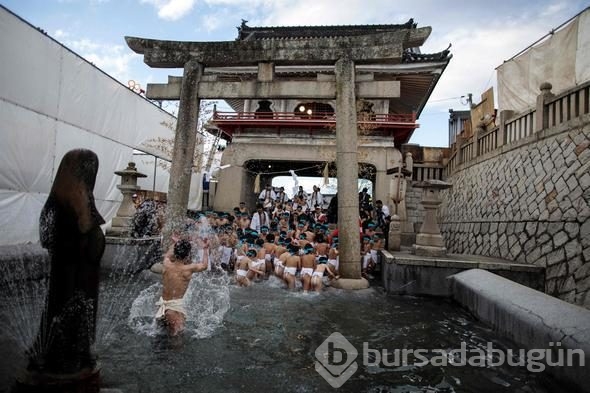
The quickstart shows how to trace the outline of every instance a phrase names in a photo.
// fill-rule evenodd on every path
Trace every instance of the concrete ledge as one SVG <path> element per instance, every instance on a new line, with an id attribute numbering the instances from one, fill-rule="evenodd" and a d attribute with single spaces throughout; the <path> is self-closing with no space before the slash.
<path id="1" fill-rule="evenodd" d="M 161 241 L 160 237 L 139 238 L 127 238 L 111 237 L 107 236 L 105 239 L 106 243 L 105 250 L 101 262 L 101 268 L 103 272 L 118 271 L 126 273 L 135 274 L 145 269 L 150 268 L 155 262 L 161 262 Z"/>
<path id="2" fill-rule="evenodd" d="M 358 279 L 352 279 L 340 278 L 340 279 L 332 281 L 330 285 L 331 287 L 339 289 L 354 290 L 365 289 L 369 288 L 369 283 L 366 279 L 362 278 Z"/>
<path id="3" fill-rule="evenodd" d="M 490 270 L 499 275 L 534 289 L 542 290 L 544 286 L 544 269 L 534 265 L 519 264 L 493 258 L 475 256 L 450 254 L 444 257 L 428 257 L 414 255 L 408 252 L 394 252 L 382 251 L 382 274 L 383 286 L 389 293 L 411 295 L 419 295 L 450 297 L 451 293 L 450 281 L 446 278 L 465 270 L 476 269 Z"/>
<path id="4" fill-rule="evenodd" d="M 450 277 L 453 298 L 481 320 L 489 324 L 500 333 L 528 349 L 550 349 L 556 351 L 556 347 L 550 347 L 549 343 L 561 342 L 561 349 L 565 350 L 582 349 L 585 354 L 585 366 L 548 366 L 545 371 L 564 381 L 569 382 L 582 392 L 590 392 L 588 381 L 588 372 L 590 364 L 590 310 L 568 303 L 481 269 L 474 269 L 456 274 Z M 554 353 L 551 360 L 555 362 L 559 357 Z M 579 358 L 577 355 L 573 357 L 577 362 Z"/>

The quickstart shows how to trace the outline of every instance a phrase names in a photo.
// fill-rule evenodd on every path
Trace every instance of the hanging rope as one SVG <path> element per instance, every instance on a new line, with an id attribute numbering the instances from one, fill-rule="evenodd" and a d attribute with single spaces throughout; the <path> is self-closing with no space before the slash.
<path id="1" fill-rule="evenodd" d="M 289 174 L 291 170 L 281 171 L 267 172 L 263 172 L 255 171 L 245 168 L 244 168 L 246 172 L 248 172 L 252 174 L 263 175 L 268 175 L 285 174 Z M 307 170 L 312 169 L 317 169 L 319 174 L 320 172 L 321 174 L 322 164 L 318 164 L 320 165 L 315 165 L 307 167 L 297 169 L 298 172 Z"/>
<path id="2" fill-rule="evenodd" d="M 254 182 L 254 193 L 259 194 L 260 192 L 260 174 L 257 174 L 257 175 Z"/>
<path id="3" fill-rule="evenodd" d="M 329 163 L 326 163 L 323 172 L 323 185 L 325 186 L 329 184 Z"/>

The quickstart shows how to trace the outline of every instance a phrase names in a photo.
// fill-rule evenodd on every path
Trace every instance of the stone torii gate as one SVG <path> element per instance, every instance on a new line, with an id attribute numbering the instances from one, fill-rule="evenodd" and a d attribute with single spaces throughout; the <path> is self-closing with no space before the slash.
<path id="1" fill-rule="evenodd" d="M 431 28 L 423 27 L 348 36 L 326 37 L 307 37 L 289 40 L 274 39 L 210 42 L 185 42 L 126 37 L 127 44 L 136 53 L 144 55 L 144 63 L 153 68 L 184 68 L 183 78 L 170 77 L 168 84 L 148 84 L 146 95 L 149 99 L 180 100 L 177 126 L 170 175 L 166 223 L 164 231 L 165 244 L 172 231 L 183 224 L 188 202 L 193 155 L 195 148 L 200 99 L 336 99 L 336 163 L 338 170 L 338 204 L 340 251 L 340 288 L 367 288 L 368 282 L 361 278 L 357 186 L 358 167 L 357 148 L 358 143 L 356 109 L 356 98 L 380 99 L 400 96 L 400 81 L 355 80 L 355 64 L 370 64 L 399 63 L 405 47 L 419 46 L 429 36 Z M 274 65 L 335 65 L 333 78 L 322 77 L 314 81 L 283 81 L 274 79 Z M 205 67 L 229 67 L 258 65 L 257 80 L 234 82 L 217 80 L 216 75 L 205 75 Z"/>

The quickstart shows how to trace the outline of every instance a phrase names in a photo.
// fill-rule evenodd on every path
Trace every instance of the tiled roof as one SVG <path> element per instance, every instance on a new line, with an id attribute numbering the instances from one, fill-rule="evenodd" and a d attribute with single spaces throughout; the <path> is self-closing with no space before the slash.
<path id="1" fill-rule="evenodd" d="M 236 40 L 261 40 L 274 38 L 291 39 L 317 37 L 350 36 L 369 34 L 374 33 L 394 31 L 406 29 L 414 29 L 418 25 L 411 19 L 403 24 L 358 25 L 319 26 L 292 26 L 258 27 L 251 27 L 247 25 L 247 20 L 242 20 L 242 25 L 238 28 L 238 36 Z"/>

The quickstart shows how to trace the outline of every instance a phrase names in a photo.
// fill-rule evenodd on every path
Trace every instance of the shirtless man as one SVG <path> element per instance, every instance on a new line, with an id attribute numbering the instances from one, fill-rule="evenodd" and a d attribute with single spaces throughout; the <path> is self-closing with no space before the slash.
<path id="1" fill-rule="evenodd" d="M 286 255 L 284 265 L 285 265 L 284 272 L 284 279 L 291 290 L 295 289 L 296 275 L 297 270 L 300 269 L 301 260 L 299 256 L 299 246 L 291 243 L 288 247 L 288 255 Z"/>
<path id="2" fill-rule="evenodd" d="M 241 259 L 237 266 L 236 273 L 236 281 L 239 286 L 247 287 L 252 283 L 247 276 L 250 271 L 254 273 L 262 274 L 264 273 L 254 268 L 253 262 L 250 258 L 256 258 L 256 250 L 252 249 L 247 251 L 247 255 Z"/>
<path id="3" fill-rule="evenodd" d="M 166 254 L 163 265 L 162 284 L 163 284 L 162 295 L 157 303 L 160 307 L 155 318 L 162 320 L 167 327 L 168 331 L 171 336 L 176 336 L 184 330 L 184 326 L 186 314 L 183 298 L 190 282 L 193 273 L 200 272 L 206 270 L 208 266 L 208 242 L 206 238 L 203 242 L 203 249 L 204 247 L 203 259 L 201 263 L 190 263 L 190 257 L 191 245 L 189 241 L 185 239 L 180 239 L 174 245 L 172 255 Z"/>
<path id="4" fill-rule="evenodd" d="M 311 279 L 316 266 L 315 255 L 315 250 L 311 244 L 308 244 L 303 247 L 303 254 L 301 257 L 301 270 L 300 277 L 302 284 L 305 294 L 310 288 Z"/>
<path id="5" fill-rule="evenodd" d="M 262 247 L 266 250 L 265 257 L 265 268 L 266 274 L 265 278 L 268 278 L 268 276 L 273 270 L 273 262 L 276 257 L 276 253 L 275 253 L 277 246 L 274 242 L 275 238 L 274 234 L 270 233 L 266 236 L 265 241 Z"/>
<path id="6" fill-rule="evenodd" d="M 316 267 L 311 280 L 311 288 L 317 292 L 322 292 L 323 283 L 323 279 L 324 273 L 328 273 L 329 277 L 337 280 L 339 277 L 332 269 L 331 265 L 327 264 L 327 258 L 323 256 L 319 258 L 317 267 Z"/>
<path id="7" fill-rule="evenodd" d="M 262 273 L 257 273 L 256 276 L 259 279 L 264 278 L 266 271 L 266 249 L 264 246 L 265 243 L 263 239 L 259 238 L 255 240 L 257 252 L 256 259 L 254 266 L 255 269 Z"/>
<path id="8" fill-rule="evenodd" d="M 289 254 L 285 245 L 286 240 L 279 238 L 279 243 L 275 250 L 275 255 L 277 256 L 274 261 L 275 267 L 274 271 L 275 275 L 281 279 L 285 278 L 284 277 L 284 263 L 286 259 L 290 254 Z"/>
<path id="9" fill-rule="evenodd" d="M 337 242 L 333 242 L 331 247 L 328 252 L 328 264 L 332 266 L 333 271 L 337 274 L 339 274 L 339 260 L 338 253 L 339 255 L 338 248 L 338 242 L 336 241 Z"/>
<path id="10" fill-rule="evenodd" d="M 316 236 L 315 242 L 316 260 L 321 256 L 328 256 L 328 254 L 330 247 L 328 243 L 326 241 L 325 237 L 322 233 L 318 233 Z"/>
<path id="11" fill-rule="evenodd" d="M 300 233 L 298 238 L 299 240 L 299 245 L 301 250 L 303 250 L 305 246 L 312 243 L 307 239 L 307 235 L 305 232 L 301 233 Z"/>

